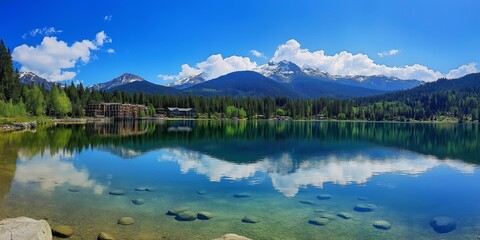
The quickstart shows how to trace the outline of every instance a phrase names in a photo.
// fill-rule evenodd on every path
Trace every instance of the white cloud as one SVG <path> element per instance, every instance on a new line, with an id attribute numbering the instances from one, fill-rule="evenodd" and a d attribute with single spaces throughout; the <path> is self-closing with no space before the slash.
<path id="1" fill-rule="evenodd" d="M 197 63 L 194 67 L 189 66 L 188 64 L 184 64 L 181 66 L 182 70 L 178 75 L 165 75 L 161 74 L 157 75 L 165 80 L 172 80 L 181 79 L 185 77 L 194 76 L 203 73 L 207 79 L 211 79 L 236 71 L 248 70 L 252 70 L 257 66 L 256 62 L 252 62 L 249 57 L 233 56 L 223 58 L 221 54 L 215 54 L 217 55 L 212 55 L 202 62 Z"/>
<path id="2" fill-rule="evenodd" d="M 30 31 L 29 32 L 22 35 L 22 39 L 23 37 L 24 39 L 29 35 L 33 37 L 34 37 L 37 35 L 42 35 L 49 36 L 57 33 L 61 33 L 63 31 L 61 30 L 56 29 L 53 27 L 45 27 L 41 28 L 37 28 Z"/>
<path id="3" fill-rule="evenodd" d="M 477 63 L 470 63 L 460 66 L 459 68 L 451 70 L 445 77 L 449 79 L 453 79 L 461 77 L 471 73 L 475 73 L 480 72 L 480 69 L 477 68 Z"/>
<path id="4" fill-rule="evenodd" d="M 66 42 L 59 40 L 55 37 L 44 37 L 40 45 L 34 46 L 29 46 L 25 44 L 17 47 L 13 50 L 12 56 L 13 60 L 21 64 L 21 71 L 32 72 L 51 81 L 61 81 L 73 79 L 76 75 L 76 72 L 72 69 L 76 66 L 78 62 L 88 63 L 92 56 L 90 51 L 97 50 L 105 43 L 111 42 L 111 39 L 102 31 L 97 33 L 95 41 L 87 40 L 78 41 L 69 46 Z"/>
<path id="5" fill-rule="evenodd" d="M 112 15 L 108 15 L 104 17 L 104 21 L 107 21 L 108 22 L 112 20 Z"/>
<path id="6" fill-rule="evenodd" d="M 114 54 L 115 52 L 115 50 L 111 48 L 109 48 L 108 50 L 107 48 L 107 53 Z"/>
<path id="7" fill-rule="evenodd" d="M 256 50 L 250 50 L 250 53 L 254 56 L 258 58 L 266 58 L 266 56 L 262 53 Z"/>
<path id="8" fill-rule="evenodd" d="M 432 70 L 423 65 L 417 64 L 400 67 L 391 67 L 384 65 L 377 64 L 366 55 L 361 53 L 355 54 L 343 51 L 334 55 L 326 55 L 324 51 L 320 50 L 312 52 L 307 49 L 301 48 L 300 43 L 293 39 L 281 45 L 277 49 L 272 60 L 277 62 L 283 60 L 291 61 L 302 67 L 306 66 L 316 68 L 334 75 L 383 75 L 405 79 L 417 79 L 427 81 L 433 81 L 444 76 L 440 72 Z"/>
<path id="9" fill-rule="evenodd" d="M 376 53 L 381 57 L 392 56 L 397 54 L 398 52 L 399 54 L 399 50 L 395 49 L 391 49 L 393 50 L 385 51 L 380 53 Z"/>

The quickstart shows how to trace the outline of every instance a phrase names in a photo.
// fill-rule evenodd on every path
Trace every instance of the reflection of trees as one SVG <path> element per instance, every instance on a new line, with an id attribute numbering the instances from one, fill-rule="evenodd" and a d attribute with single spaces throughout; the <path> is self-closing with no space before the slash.
<path id="1" fill-rule="evenodd" d="M 15 174 L 16 166 L 16 161 L 18 157 L 18 145 L 15 141 L 15 139 L 12 134 L 0 134 L 0 202 L 2 201 L 5 195 L 9 192 L 11 184 Z"/>

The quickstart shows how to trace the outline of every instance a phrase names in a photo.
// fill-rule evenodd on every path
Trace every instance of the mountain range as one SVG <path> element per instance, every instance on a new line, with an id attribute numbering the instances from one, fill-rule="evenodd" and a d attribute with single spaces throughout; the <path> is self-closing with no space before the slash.
<path id="1" fill-rule="evenodd" d="M 227 74 L 214 79 L 208 79 L 205 73 L 181 79 L 165 86 L 152 83 L 134 74 L 126 73 L 110 81 L 91 85 L 89 88 L 111 92 L 116 90 L 130 92 L 142 92 L 150 94 L 192 94 L 206 96 L 217 96 L 248 97 L 246 96 L 265 97 L 283 96 L 294 98 L 315 98 L 324 97 L 343 98 L 369 96 L 395 91 L 413 88 L 423 83 L 417 80 L 402 80 L 397 78 L 382 76 L 343 76 L 331 75 L 313 68 L 302 68 L 292 62 L 282 61 L 280 62 L 269 62 L 251 71 L 240 71 Z M 23 83 L 33 83 L 39 85 L 43 84 L 49 88 L 52 83 L 31 73 L 23 73 L 21 79 Z"/>
<path id="2" fill-rule="evenodd" d="M 29 85 L 33 84 L 38 86 L 42 86 L 42 84 L 45 88 L 46 89 L 51 89 L 51 87 L 55 84 L 31 72 L 22 72 L 20 75 L 20 81 L 22 84 Z"/>

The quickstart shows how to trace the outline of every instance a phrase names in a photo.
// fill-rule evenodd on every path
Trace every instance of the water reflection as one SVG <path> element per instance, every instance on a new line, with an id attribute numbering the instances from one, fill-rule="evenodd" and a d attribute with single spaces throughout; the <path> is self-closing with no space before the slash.
<path id="1" fill-rule="evenodd" d="M 210 181 L 217 182 L 223 179 L 236 180 L 242 180 L 251 178 L 260 172 L 267 173 L 272 182 L 273 187 L 278 191 L 289 197 L 293 197 L 298 193 L 300 188 L 312 186 L 322 189 L 325 183 L 333 183 L 338 185 L 363 184 L 376 175 L 394 173 L 413 175 L 422 174 L 435 167 L 446 166 L 466 174 L 472 174 L 475 170 L 475 165 L 449 160 L 439 160 L 432 156 L 427 156 L 410 152 L 399 152 L 393 149 L 384 148 L 367 150 L 360 153 L 344 153 L 340 155 L 333 154 L 303 159 L 295 159 L 291 153 L 285 153 L 274 156 L 267 157 L 253 163 L 239 164 L 225 161 L 197 152 L 184 149 L 175 148 L 165 150 L 160 152 L 159 161 L 173 161 L 178 163 L 183 174 L 192 171 L 207 176 Z"/>
<path id="2" fill-rule="evenodd" d="M 32 157 L 24 156 L 20 155 L 17 163 L 17 167 L 14 181 L 21 183 L 38 183 L 41 189 L 45 191 L 53 191 L 55 188 L 65 186 L 73 187 L 90 188 L 97 194 L 102 194 L 105 188 L 94 180 L 90 179 L 88 169 L 80 169 L 74 166 L 73 161 L 74 155 L 67 153 L 60 153 L 52 154 L 48 153 L 42 154 L 38 154 Z"/>

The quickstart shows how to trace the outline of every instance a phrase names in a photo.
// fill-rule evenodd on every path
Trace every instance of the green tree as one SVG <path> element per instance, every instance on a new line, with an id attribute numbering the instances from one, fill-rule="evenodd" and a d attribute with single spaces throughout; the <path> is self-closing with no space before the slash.
<path id="1" fill-rule="evenodd" d="M 50 115 L 62 118 L 63 117 L 68 113 L 72 112 L 72 106 L 71 102 L 64 91 L 59 89 L 57 88 L 59 87 L 53 86 L 50 92 L 50 95 L 47 102 L 47 108 Z"/>
<path id="2" fill-rule="evenodd" d="M 37 86 L 33 86 L 31 89 L 27 89 L 25 93 L 26 105 L 26 110 L 30 113 L 36 116 L 40 116 L 44 114 L 45 109 L 45 105 L 44 98 L 42 91 Z"/>

